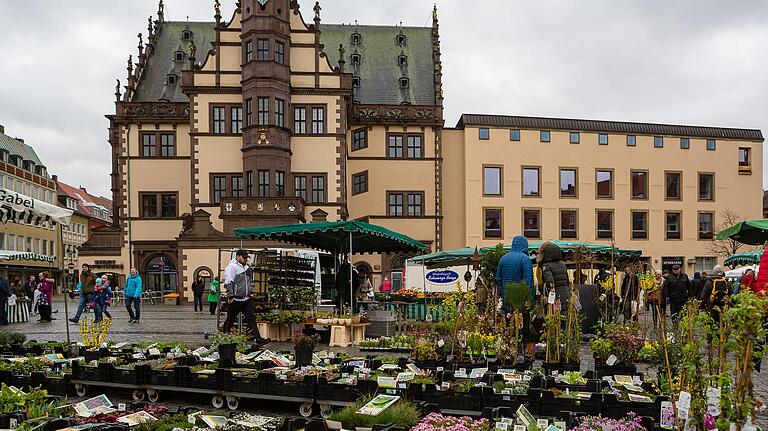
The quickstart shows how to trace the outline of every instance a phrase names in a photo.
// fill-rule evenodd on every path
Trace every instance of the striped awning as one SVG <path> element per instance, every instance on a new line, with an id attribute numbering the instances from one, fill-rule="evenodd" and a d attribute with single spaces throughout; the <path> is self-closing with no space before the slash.
<path id="1" fill-rule="evenodd" d="M 7 261 L 24 260 L 35 261 L 54 262 L 54 256 L 45 255 L 37 253 L 29 252 L 20 252 L 5 250 L 0 250 L 0 261 Z"/>

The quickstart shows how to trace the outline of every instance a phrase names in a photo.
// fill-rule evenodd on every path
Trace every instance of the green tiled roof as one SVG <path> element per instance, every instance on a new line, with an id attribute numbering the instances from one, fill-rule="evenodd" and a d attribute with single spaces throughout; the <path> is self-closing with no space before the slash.
<path id="1" fill-rule="evenodd" d="M 211 48 L 211 43 L 215 38 L 214 22 L 177 22 L 167 21 L 161 23 L 155 44 L 153 52 L 149 57 L 132 100 L 139 102 L 149 102 L 161 100 L 167 100 L 173 102 L 188 102 L 188 97 L 181 91 L 181 80 L 182 70 L 188 67 L 189 41 L 182 40 L 182 35 L 185 30 L 192 31 L 192 38 L 197 48 L 196 61 L 201 62 L 205 60 L 207 53 Z M 167 84 L 167 77 L 170 73 L 178 77 L 176 84 Z M 178 50 L 184 53 L 183 61 L 175 61 L 175 54 Z"/>
<path id="2" fill-rule="evenodd" d="M 399 104 L 403 102 L 414 104 L 435 105 L 434 76 L 434 64 L 432 48 L 432 27 L 371 26 L 357 25 L 337 25 L 324 23 L 320 25 L 321 35 L 320 39 L 329 60 L 334 67 L 338 60 L 338 48 L 341 43 L 345 50 L 345 71 L 360 78 L 360 87 L 355 89 L 355 101 L 364 104 Z M 397 37 L 401 31 L 406 38 L 405 44 L 401 47 L 397 42 Z M 401 88 L 400 80 L 403 76 L 409 78 L 409 88 Z M 401 67 L 397 58 L 402 54 L 407 57 L 407 65 Z M 360 43 L 356 45 L 352 44 L 352 33 L 360 34 Z M 356 54 L 360 55 L 360 65 L 352 65 L 352 56 Z"/>
<path id="3" fill-rule="evenodd" d="M 2 133 L 0 133 L 0 149 L 7 150 L 10 155 L 18 155 L 24 160 L 29 160 L 34 162 L 36 166 L 44 166 L 36 153 L 32 147 L 13 138 Z"/>

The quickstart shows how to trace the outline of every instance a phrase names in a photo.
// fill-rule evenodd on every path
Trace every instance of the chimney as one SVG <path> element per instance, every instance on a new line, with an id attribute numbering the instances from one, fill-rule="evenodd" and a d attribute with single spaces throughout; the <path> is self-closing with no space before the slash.
<path id="1" fill-rule="evenodd" d="M 5 130 L 4 131 L 4 126 L 2 125 L 0 125 L 0 134 L 4 134 Z"/>
<path id="2" fill-rule="evenodd" d="M 81 186 L 79 186 L 79 189 L 83 191 L 83 192 L 87 194 L 88 193 L 85 187 Z"/>
<path id="3" fill-rule="evenodd" d="M 22 144 L 24 143 L 24 139 L 19 137 L 15 137 L 14 139 L 22 143 Z"/>

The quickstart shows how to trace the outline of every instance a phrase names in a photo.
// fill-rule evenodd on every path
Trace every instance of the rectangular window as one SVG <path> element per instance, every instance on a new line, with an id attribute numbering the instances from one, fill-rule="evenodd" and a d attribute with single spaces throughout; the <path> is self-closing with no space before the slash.
<path id="1" fill-rule="evenodd" d="M 30 237 L 26 237 L 26 244 L 25 251 L 28 252 L 32 252 L 32 238 Z"/>
<path id="2" fill-rule="evenodd" d="M 681 200 L 682 196 L 681 194 L 682 192 L 682 172 L 665 172 L 665 179 L 666 183 L 665 188 L 665 198 L 668 200 Z"/>
<path id="3" fill-rule="evenodd" d="M 699 200 L 704 201 L 710 201 L 714 200 L 714 173 L 698 173 L 699 178 L 698 187 Z"/>
<path id="4" fill-rule="evenodd" d="M 282 171 L 275 171 L 275 189 L 277 197 L 285 197 L 285 173 Z"/>
<path id="5" fill-rule="evenodd" d="M 277 41 L 275 43 L 275 62 L 279 64 L 284 64 L 285 62 L 285 47 L 284 43 Z"/>
<path id="6" fill-rule="evenodd" d="M 302 198 L 306 203 L 307 199 L 307 187 L 306 176 L 294 176 L 294 186 L 295 196 Z"/>
<path id="7" fill-rule="evenodd" d="M 388 139 L 388 158 L 403 158 L 403 135 L 390 135 Z"/>
<path id="8" fill-rule="evenodd" d="M 325 176 L 312 176 L 312 203 L 325 203 L 326 199 L 325 182 Z"/>
<path id="9" fill-rule="evenodd" d="M 408 135 L 407 138 L 407 158 L 423 158 L 422 138 L 420 135 Z"/>
<path id="10" fill-rule="evenodd" d="M 142 134 L 142 156 L 147 157 L 156 157 L 156 134 Z"/>
<path id="11" fill-rule="evenodd" d="M 714 213 L 710 212 L 700 212 L 698 215 L 698 238 L 701 240 L 711 240 L 714 235 Z"/>
<path id="12" fill-rule="evenodd" d="M 499 239 L 503 238 L 502 221 L 502 209 L 496 208 L 484 208 L 484 238 L 489 239 Z"/>
<path id="13" fill-rule="evenodd" d="M 570 136 L 569 140 L 571 144 L 576 144 L 580 143 L 580 133 L 578 132 L 570 132 Z"/>
<path id="14" fill-rule="evenodd" d="M 142 207 L 141 210 L 141 214 L 143 218 L 157 218 L 157 194 L 143 194 L 141 200 Z"/>
<path id="15" fill-rule="evenodd" d="M 7 246 L 8 250 L 15 251 L 16 251 L 16 243 L 15 245 L 16 239 L 16 235 L 12 234 L 9 234 L 8 237 L 8 242 Z"/>
<path id="16" fill-rule="evenodd" d="M 324 124 L 325 120 L 324 107 L 311 107 L 312 117 L 312 134 L 325 134 L 325 129 Z"/>
<path id="17" fill-rule="evenodd" d="M 524 167 L 522 170 L 522 178 L 523 176 L 522 187 L 523 187 L 522 194 L 525 197 L 536 197 L 540 196 L 540 168 L 536 167 Z"/>
<path id="18" fill-rule="evenodd" d="M 578 197 L 577 182 L 577 169 L 567 168 L 569 169 L 560 169 L 560 197 Z"/>
<path id="19" fill-rule="evenodd" d="M 613 198 L 613 170 L 607 170 L 597 169 L 596 172 L 596 197 L 602 199 L 609 199 Z"/>
<path id="20" fill-rule="evenodd" d="M 280 99 L 276 99 L 275 110 L 275 125 L 278 127 L 285 128 L 285 100 Z"/>
<path id="21" fill-rule="evenodd" d="M 175 137 L 173 134 L 160 134 L 160 152 L 161 156 L 166 157 L 171 157 L 176 156 Z"/>
<path id="22" fill-rule="evenodd" d="M 520 141 L 521 139 L 521 133 L 519 129 L 511 129 L 510 132 L 510 141 Z"/>
<path id="23" fill-rule="evenodd" d="M 249 197 L 253 196 L 253 187 L 254 183 L 253 182 L 253 171 L 247 171 L 246 174 L 246 192 Z"/>
<path id="24" fill-rule="evenodd" d="M 408 217 L 421 217 L 423 214 L 423 193 L 407 193 L 407 201 Z"/>
<path id="25" fill-rule="evenodd" d="M 16 246 L 16 251 L 20 251 L 23 252 L 24 250 L 25 241 L 25 237 L 20 235 L 20 236 L 17 237 Z"/>
<path id="26" fill-rule="evenodd" d="M 225 108 L 223 107 L 217 106 L 213 108 L 213 133 L 222 134 L 226 133 L 226 129 Z"/>
<path id="27" fill-rule="evenodd" d="M 245 116 L 246 114 L 245 121 L 246 121 L 244 125 L 249 126 L 253 125 L 253 117 L 252 104 L 252 100 L 253 99 L 249 98 L 245 100 Z"/>
<path id="28" fill-rule="evenodd" d="M 389 193 L 387 198 L 388 200 L 388 216 L 395 217 L 402 217 L 404 212 L 404 205 L 403 200 L 404 198 L 402 193 Z"/>
<path id="29" fill-rule="evenodd" d="M 523 234 L 526 238 L 531 239 L 537 239 L 541 238 L 541 210 L 533 209 L 523 209 Z"/>
<path id="30" fill-rule="evenodd" d="M 502 196 L 502 167 L 498 166 L 483 166 L 483 194 L 487 196 Z"/>
<path id="31" fill-rule="evenodd" d="M 252 61 L 252 56 L 253 50 L 252 41 L 247 41 L 245 44 L 245 50 L 244 48 L 245 54 L 245 62 L 249 62 Z"/>
<path id="32" fill-rule="evenodd" d="M 631 171 L 631 199 L 648 199 L 648 176 L 647 171 Z"/>
<path id="33" fill-rule="evenodd" d="M 257 97 L 257 124 L 263 126 L 268 125 L 269 111 L 269 97 Z"/>
<path id="34" fill-rule="evenodd" d="M 294 134 L 306 134 L 306 108 L 302 107 L 294 107 Z"/>
<path id="35" fill-rule="evenodd" d="M 270 196 L 270 180 L 269 178 L 270 174 L 270 170 L 258 170 L 258 197 L 266 197 Z"/>
<path id="36" fill-rule="evenodd" d="M 712 271 L 713 267 L 717 264 L 717 257 L 695 257 L 695 272 L 707 272 Z"/>
<path id="37" fill-rule="evenodd" d="M 226 176 L 213 176 L 213 190 L 212 203 L 219 204 L 224 196 L 226 195 Z"/>
<path id="38" fill-rule="evenodd" d="M 609 140 L 608 134 L 599 134 L 598 137 L 598 141 L 599 145 L 608 145 L 608 138 Z"/>
<path id="39" fill-rule="evenodd" d="M 666 239 L 681 239 L 681 212 L 666 212 Z"/>
<path id="40" fill-rule="evenodd" d="M 243 176 L 232 176 L 230 179 L 232 193 L 231 194 L 232 197 L 244 197 L 243 180 Z"/>
<path id="41" fill-rule="evenodd" d="M 353 187 L 352 190 L 352 195 L 355 195 L 367 192 L 368 190 L 368 172 L 366 171 L 353 175 L 352 178 Z"/>
<path id="42" fill-rule="evenodd" d="M 361 150 L 359 149 L 367 148 L 367 128 L 363 127 L 365 128 L 360 128 L 353 131 L 352 151 Z"/>
<path id="43" fill-rule="evenodd" d="M 269 40 L 265 39 L 257 39 L 257 61 L 269 61 Z"/>
<path id="44" fill-rule="evenodd" d="M 680 138 L 680 148 L 682 149 L 686 149 L 686 150 L 690 148 L 690 142 L 689 138 Z"/>
<path id="45" fill-rule="evenodd" d="M 629 146 L 636 146 L 636 136 L 634 135 L 627 135 L 626 140 L 626 145 Z"/>
<path id="46" fill-rule="evenodd" d="M 242 133 L 243 119 L 243 111 L 242 107 L 238 106 L 236 107 L 232 107 L 230 112 L 231 116 L 231 133 Z"/>
<path id="47" fill-rule="evenodd" d="M 655 136 L 654 139 L 654 147 L 657 148 L 663 148 L 663 137 L 659 136 Z"/>
<path id="48" fill-rule="evenodd" d="M 479 139 L 482 140 L 489 140 L 490 138 L 490 132 L 488 128 L 479 128 Z"/>
<path id="49" fill-rule="evenodd" d="M 177 199 L 176 194 L 161 194 L 161 217 L 166 218 L 173 218 L 177 217 Z"/>
<path id="50" fill-rule="evenodd" d="M 631 211 L 632 239 L 648 239 L 648 213 L 643 211 Z"/>
<path id="51" fill-rule="evenodd" d="M 575 239 L 578 237 L 577 232 L 577 210 L 560 210 L 560 228 L 561 232 L 560 234 L 561 238 L 566 239 Z"/>
<path id="52" fill-rule="evenodd" d="M 40 241 L 42 241 L 38 238 L 36 238 L 35 237 L 32 251 L 35 253 L 41 253 Z"/>
<path id="53" fill-rule="evenodd" d="M 540 131 L 540 141 L 543 142 L 550 142 L 550 137 L 551 139 L 550 132 L 551 131 Z"/>
<path id="54" fill-rule="evenodd" d="M 751 149 L 747 147 L 739 147 L 738 154 L 738 164 L 741 172 L 747 170 L 751 171 Z"/>
<path id="55" fill-rule="evenodd" d="M 712 151 L 716 150 L 716 140 L 714 139 L 707 139 L 706 144 L 706 149 Z"/>
<path id="56" fill-rule="evenodd" d="M 613 210 L 596 210 L 596 231 L 598 239 L 609 239 L 613 238 Z"/>

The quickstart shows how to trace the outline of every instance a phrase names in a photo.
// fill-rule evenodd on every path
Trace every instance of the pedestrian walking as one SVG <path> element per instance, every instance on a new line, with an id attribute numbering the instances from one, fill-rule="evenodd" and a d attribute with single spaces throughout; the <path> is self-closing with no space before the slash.
<path id="1" fill-rule="evenodd" d="M 674 265 L 671 273 L 667 278 L 664 285 L 663 296 L 666 299 L 670 306 L 670 312 L 673 318 L 681 311 L 690 296 L 691 284 L 690 280 L 687 275 L 683 273 L 679 265 Z"/>
<path id="2" fill-rule="evenodd" d="M 709 312 L 715 323 L 719 323 L 720 319 L 720 312 L 725 305 L 730 301 L 730 297 L 733 293 L 732 286 L 724 277 L 724 271 L 720 265 L 716 265 L 713 269 L 712 274 L 709 278 L 700 298 L 704 305 L 706 310 Z"/>
<path id="3" fill-rule="evenodd" d="M 102 275 L 101 277 L 103 289 L 101 294 L 103 295 L 103 304 L 101 312 L 105 316 L 110 319 L 113 319 L 107 308 L 111 305 L 113 294 L 111 288 L 109 279 L 107 275 Z"/>
<path id="4" fill-rule="evenodd" d="M 103 313 L 105 306 L 107 295 L 105 291 L 105 287 L 101 278 L 97 276 L 95 279 L 94 292 L 91 296 L 91 305 L 94 310 L 94 323 L 102 322 L 103 318 Z"/>
<path id="5" fill-rule="evenodd" d="M 30 275 L 28 279 L 24 284 L 24 288 L 26 296 L 29 300 L 28 303 L 29 311 L 31 314 L 34 310 L 36 313 L 36 303 L 34 302 L 35 296 L 35 292 L 37 289 L 37 283 L 35 275 Z"/>
<path id="6" fill-rule="evenodd" d="M 127 278 L 124 290 L 125 305 L 129 315 L 129 323 L 139 323 L 140 319 L 140 309 L 142 290 L 142 280 L 135 268 L 131 268 L 129 276 Z"/>
<path id="7" fill-rule="evenodd" d="M 565 264 L 562 260 L 562 250 L 554 243 L 550 241 L 543 241 L 539 247 L 537 254 L 537 261 L 542 270 L 542 275 L 543 285 L 545 289 L 541 294 L 546 299 L 550 289 L 554 289 L 557 298 L 560 302 L 560 309 L 563 314 L 567 312 L 567 302 L 570 296 L 567 268 Z"/>
<path id="8" fill-rule="evenodd" d="M 255 323 L 254 305 L 251 296 L 253 280 L 252 270 L 247 265 L 249 256 L 246 250 L 238 250 L 235 257 L 228 265 L 225 270 L 224 279 L 224 285 L 225 289 L 221 292 L 222 296 L 226 297 L 228 305 L 227 318 L 224 324 L 223 332 L 228 332 L 231 330 L 235 320 L 240 313 L 243 314 L 245 322 L 256 345 L 261 346 L 269 343 L 270 339 L 262 338 Z"/>
<path id="9" fill-rule="evenodd" d="M 387 278 L 386 276 L 382 282 L 380 289 L 381 293 L 388 295 L 391 294 L 391 282 L 388 277 Z"/>
<path id="10" fill-rule="evenodd" d="M 202 302 L 202 298 L 204 291 L 204 284 L 201 277 L 198 276 L 196 280 L 192 283 L 192 290 L 194 298 L 194 310 L 196 314 L 202 314 L 203 310 Z"/>
<path id="11" fill-rule="evenodd" d="M 525 283 L 528 291 L 530 303 L 533 304 L 535 300 L 535 294 L 533 278 L 533 268 L 530 257 L 528 254 L 528 239 L 519 235 L 514 237 L 511 243 L 509 252 L 502 256 L 499 261 L 495 278 L 498 294 L 502 302 L 504 314 L 510 311 L 506 290 L 507 284 L 512 283 L 516 284 L 521 283 Z"/>
<path id="12" fill-rule="evenodd" d="M 95 277 L 88 264 L 83 264 L 81 270 L 79 281 L 76 287 L 80 295 L 80 302 L 78 308 L 74 317 L 70 319 L 70 322 L 77 324 L 84 310 L 85 310 L 89 303 L 93 303 L 93 298 L 95 283 Z"/>
<path id="13" fill-rule="evenodd" d="M 215 315 L 216 313 L 219 300 L 219 277 L 217 276 L 211 281 L 209 288 L 209 293 L 207 298 L 209 306 L 209 311 L 211 315 Z"/>
<path id="14" fill-rule="evenodd" d="M 706 283 L 705 279 L 702 278 L 701 273 L 695 271 L 693 280 L 691 280 L 691 287 L 690 298 L 693 299 L 699 300 L 701 297 Z"/>
<path id="15" fill-rule="evenodd" d="M 622 280 L 621 287 L 622 303 L 624 318 L 624 322 L 634 321 L 638 321 L 639 315 L 638 305 L 640 288 L 638 276 L 632 271 L 632 266 L 626 266 L 624 276 Z"/>
<path id="16" fill-rule="evenodd" d="M 756 293 L 755 286 L 756 288 L 756 279 L 754 275 L 754 270 L 748 269 L 745 273 L 740 282 L 740 292 L 747 292 Z"/>
<path id="17" fill-rule="evenodd" d="M 0 325 L 9 325 L 6 314 L 8 300 L 11 295 L 11 291 L 8 279 L 6 275 L 2 274 L 0 277 Z"/>
<path id="18" fill-rule="evenodd" d="M 54 280 L 50 278 L 50 274 L 47 272 L 43 272 L 39 274 L 39 280 L 38 289 L 40 293 L 37 306 L 40 314 L 40 319 L 38 320 L 42 323 L 48 323 L 52 320 L 51 316 L 52 312 L 51 306 L 52 302 L 52 294 L 54 286 Z"/>

